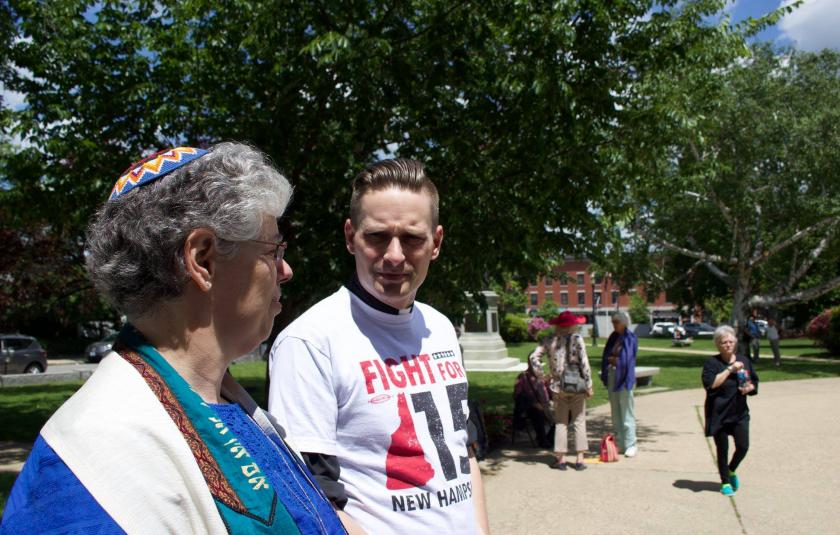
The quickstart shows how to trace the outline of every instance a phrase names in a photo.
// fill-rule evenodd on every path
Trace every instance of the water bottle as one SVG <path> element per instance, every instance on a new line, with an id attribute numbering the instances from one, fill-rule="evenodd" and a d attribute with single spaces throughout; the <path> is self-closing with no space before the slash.
<path id="1" fill-rule="evenodd" d="M 749 372 L 744 369 L 738 369 L 736 376 L 739 388 L 746 386 L 749 381 Z"/>

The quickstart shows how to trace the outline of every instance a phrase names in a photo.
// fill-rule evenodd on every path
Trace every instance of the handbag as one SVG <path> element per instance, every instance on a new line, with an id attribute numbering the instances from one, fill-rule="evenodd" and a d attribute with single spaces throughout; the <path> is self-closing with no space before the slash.
<path id="1" fill-rule="evenodd" d="M 569 359 L 570 351 L 570 347 L 571 335 L 566 339 L 566 365 L 562 377 L 563 378 L 562 391 L 568 394 L 582 394 L 588 391 L 587 386 L 580 369 L 580 362 L 573 367 Z"/>
<path id="2" fill-rule="evenodd" d="M 600 462 L 616 462 L 619 460 L 617 447 L 613 435 L 608 433 L 602 438 L 600 446 Z"/>

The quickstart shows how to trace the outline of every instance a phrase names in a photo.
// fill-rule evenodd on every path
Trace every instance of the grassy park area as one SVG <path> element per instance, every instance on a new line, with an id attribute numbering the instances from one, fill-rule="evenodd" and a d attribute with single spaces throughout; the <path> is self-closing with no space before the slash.
<path id="1" fill-rule="evenodd" d="M 0 388 L 0 440 L 29 444 L 33 442 L 42 426 L 54 411 L 80 387 L 82 383 L 64 383 Z M 653 386 L 671 389 L 699 388 L 700 370 L 707 356 L 713 354 L 711 340 L 696 341 L 689 349 L 707 351 L 706 354 L 681 353 L 677 350 L 667 352 L 640 350 L 637 365 L 660 367 L 660 373 L 653 379 Z M 503 428 L 505 419 L 511 414 L 513 405 L 512 390 L 517 373 L 469 372 L 470 398 L 480 400 L 489 428 Z M 840 361 L 827 358 L 823 361 L 786 359 L 778 369 L 773 365 L 772 358 L 763 358 L 756 366 L 761 381 L 776 381 L 840 376 Z M 232 365 L 232 373 L 248 390 L 261 406 L 265 406 L 264 389 L 265 364 L 258 362 Z M 783 341 L 782 356 L 827 356 L 806 340 Z M 533 342 L 508 345 L 510 356 L 524 361 L 534 346 Z M 0 471 L 0 509 L 5 500 L 14 477 Z M 670 341 L 665 339 L 644 339 L 639 342 L 641 347 L 670 348 Z M 607 402 L 606 390 L 596 383 L 595 394 L 589 405 L 596 406 Z M 596 374 L 600 363 L 601 340 L 598 348 L 589 347 L 591 363 Z M 762 351 L 762 355 L 770 356 L 769 347 Z"/>

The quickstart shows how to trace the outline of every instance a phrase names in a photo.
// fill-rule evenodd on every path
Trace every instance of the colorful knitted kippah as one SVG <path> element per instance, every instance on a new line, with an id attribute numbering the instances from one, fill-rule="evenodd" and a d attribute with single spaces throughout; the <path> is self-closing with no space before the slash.
<path id="1" fill-rule="evenodd" d="M 109 200 L 115 199 L 135 188 L 154 181 L 164 176 L 188 163 L 201 157 L 210 151 L 189 147 L 179 147 L 173 149 L 169 149 L 158 152 L 130 166 L 118 180 L 115 185 L 110 196 Z"/>

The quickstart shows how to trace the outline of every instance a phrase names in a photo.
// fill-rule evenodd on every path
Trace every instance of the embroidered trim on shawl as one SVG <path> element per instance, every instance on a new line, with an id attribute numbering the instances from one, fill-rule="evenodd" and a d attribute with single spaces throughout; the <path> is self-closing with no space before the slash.
<path id="1" fill-rule="evenodd" d="M 137 370 L 168 413 L 188 444 L 213 496 L 232 510 L 252 518 L 257 518 L 250 514 L 222 472 L 216 461 L 187 416 L 177 399 L 157 372 L 137 353 L 121 344 L 116 344 L 113 350 L 117 353 Z"/>

